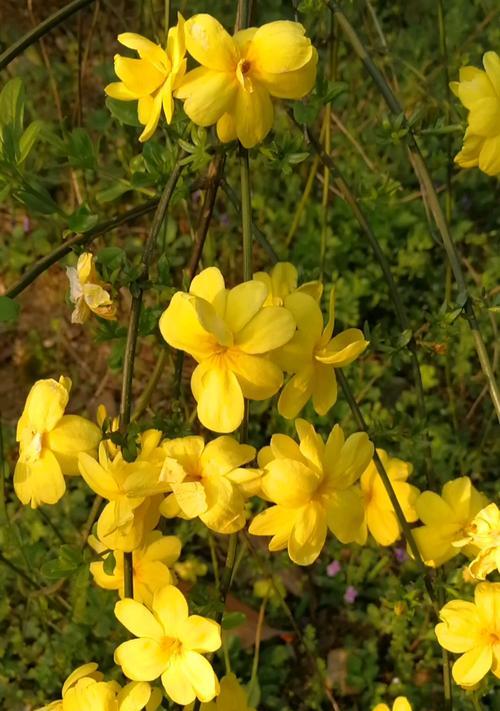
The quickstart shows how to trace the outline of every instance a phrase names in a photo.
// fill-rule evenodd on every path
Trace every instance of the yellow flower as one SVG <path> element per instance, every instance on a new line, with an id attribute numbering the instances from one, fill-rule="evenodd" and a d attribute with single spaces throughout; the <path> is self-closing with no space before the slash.
<path id="1" fill-rule="evenodd" d="M 484 54 L 483 61 L 484 71 L 472 66 L 461 67 L 459 75 L 459 81 L 450 83 L 451 89 L 469 111 L 467 128 L 462 149 L 455 158 L 455 162 L 462 168 L 468 168 L 477 167 L 488 175 L 500 175 L 500 59 L 496 52 L 490 51 Z"/>
<path id="2" fill-rule="evenodd" d="M 103 319 L 110 320 L 116 319 L 116 307 L 113 303 L 109 292 L 105 290 L 105 286 L 97 274 L 94 262 L 94 256 L 86 251 L 79 256 L 76 268 L 67 266 L 66 271 L 70 286 L 70 300 L 75 306 L 71 318 L 72 323 L 84 324 L 92 312 Z"/>
<path id="3" fill-rule="evenodd" d="M 412 708 L 407 698 L 402 696 L 398 696 L 394 701 L 392 707 L 392 711 L 412 711 Z M 384 704 L 377 704 L 371 711 L 391 711 L 388 705 Z"/>
<path id="4" fill-rule="evenodd" d="M 416 507 L 419 518 L 424 525 L 413 530 L 414 537 L 424 560 L 429 566 L 439 566 L 451 559 L 459 553 L 459 549 L 452 544 L 456 541 L 462 539 L 465 531 L 475 516 L 488 502 L 486 498 L 475 489 L 468 477 L 463 477 L 447 482 L 443 487 L 441 496 L 431 491 L 425 491 L 417 498 Z M 462 551 L 468 555 L 477 553 L 477 548 L 473 546 L 468 546 Z"/>
<path id="5" fill-rule="evenodd" d="M 334 325 L 334 291 L 332 288 L 329 310 L 329 320 L 325 327 L 320 307 L 312 297 L 305 293 L 295 292 L 284 298 L 284 305 L 291 312 L 297 323 L 297 331 L 292 340 L 273 356 L 277 363 L 286 371 L 294 374 L 282 390 L 278 404 L 279 414 L 292 420 L 302 409 L 311 397 L 315 411 L 320 415 L 325 415 L 335 403 L 337 399 L 337 385 L 335 370 L 351 363 L 365 350 L 368 344 L 360 330 L 352 328 L 344 331 L 332 338 Z"/>
<path id="6" fill-rule="evenodd" d="M 198 578 L 207 574 L 208 568 L 206 564 L 194 557 L 188 557 L 188 558 L 174 565 L 174 570 L 176 574 L 181 580 L 192 583 L 196 583 Z"/>
<path id="7" fill-rule="evenodd" d="M 239 443 L 231 436 L 222 436 L 205 444 L 203 437 L 191 436 L 168 441 L 164 446 L 167 457 L 163 466 L 162 477 L 169 483 L 172 490 L 160 507 L 160 513 L 169 518 L 178 516 L 187 519 L 198 517 L 209 528 L 217 532 L 228 534 L 241 530 L 246 522 L 244 510 L 246 487 L 253 488 L 261 473 L 257 470 L 245 469 L 241 467 L 255 458 L 255 449 L 251 446 Z"/>
<path id="8" fill-rule="evenodd" d="M 392 504 L 374 463 L 373 459 L 361 476 L 360 483 L 364 499 L 365 516 L 364 527 L 364 543 L 369 531 L 379 545 L 388 546 L 395 542 L 401 534 L 401 528 Z M 378 449 L 377 451 L 392 484 L 397 497 L 407 521 L 412 522 L 416 521 L 418 516 L 415 508 L 415 504 L 420 492 L 416 487 L 407 483 L 407 479 L 412 471 L 412 465 L 397 458 L 390 457 L 384 450 Z"/>
<path id="9" fill-rule="evenodd" d="M 226 433 L 234 431 L 242 422 L 244 410 L 244 398 L 263 401 L 275 394 L 281 386 L 283 378 L 281 369 L 267 357 L 267 353 L 289 342 L 295 330 L 295 323 L 291 314 L 282 307 L 262 307 L 268 295 L 265 285 L 254 280 L 245 282 L 231 289 L 226 289 L 223 276 L 217 268 L 210 266 L 193 279 L 189 293 L 176 292 L 160 320 L 160 330 L 168 344 L 191 355 L 199 364 L 193 373 L 191 381 L 192 392 L 198 404 L 197 411 L 199 420 L 207 428 L 217 432 Z"/>
<path id="10" fill-rule="evenodd" d="M 30 504 L 33 509 L 42 504 L 54 504 L 61 499 L 66 489 L 64 475 L 78 475 L 78 455 L 82 452 L 94 455 L 101 437 L 101 432 L 97 426 L 83 417 L 63 414 L 68 402 L 71 383 L 69 378 L 61 376 L 58 382 L 52 379 L 40 380 L 35 383 L 29 392 L 23 412 L 18 422 L 16 438 L 19 443 L 19 457 L 14 474 L 14 487 L 16 494 L 23 504 Z"/>
<path id="11" fill-rule="evenodd" d="M 239 32 L 232 38 L 216 19 L 206 14 L 197 14 L 185 23 L 186 49 L 201 66 L 188 72 L 175 96 L 185 100 L 184 111 L 195 124 L 207 126 L 217 123 L 217 134 L 222 143 L 238 139 L 245 148 L 251 148 L 263 140 L 272 127 L 274 115 L 271 97 L 290 99 L 300 99 L 310 92 L 314 85 L 316 76 L 317 54 L 300 23 L 285 21 L 270 22 L 259 28 L 250 28 Z"/>
<path id="12" fill-rule="evenodd" d="M 115 613 L 117 618 L 137 639 L 126 641 L 115 650 L 115 662 L 122 667 L 123 673 L 133 681 L 152 681 L 160 676 L 166 693 L 174 703 L 185 705 L 191 703 L 197 698 L 203 702 L 211 701 L 219 691 L 218 681 L 210 663 L 202 654 L 217 651 L 221 645 L 220 627 L 215 621 L 195 615 L 188 616 L 188 605 L 182 593 L 173 586 L 167 586 L 155 592 L 151 611 L 135 600 L 125 599 L 115 603 Z"/>
<path id="13" fill-rule="evenodd" d="M 462 687 L 473 687 L 491 670 L 496 677 L 500 679 L 500 583 L 491 583 L 485 582 L 477 585 L 474 592 L 474 603 L 462 600 L 452 600 L 443 607 L 440 612 L 441 622 L 434 628 L 440 645 L 449 651 L 463 655 L 453 665 L 452 672 L 454 680 Z"/>
<path id="14" fill-rule="evenodd" d="M 104 442 L 99 446 L 99 461 L 83 452 L 79 457 L 79 466 L 81 474 L 90 488 L 109 502 L 101 513 L 97 525 L 97 535 L 101 542 L 109 549 L 132 550 L 142 543 L 140 536 L 144 535 L 146 521 L 136 521 L 137 515 L 145 519 L 154 519 L 158 511 L 158 495 L 171 487 L 160 478 L 161 469 L 165 455 L 162 448 L 158 446 L 162 433 L 153 429 L 141 434 L 141 452 L 134 462 L 126 462 L 121 451 L 111 458 Z M 119 533 L 122 541 L 110 541 L 109 536 Z M 152 501 L 146 503 L 146 497 L 151 497 Z"/>
<path id="15" fill-rule="evenodd" d="M 144 709 L 148 711 L 156 711 L 161 702 L 161 694 L 158 698 L 158 690 L 151 690 L 150 685 L 144 682 L 132 682 L 121 688 L 117 681 L 104 682 L 102 674 L 97 671 L 97 663 L 88 663 L 76 669 L 70 674 L 62 688 L 62 699 L 51 703 L 37 710 L 40 711 L 91 711 L 140 711 Z"/>
<path id="16" fill-rule="evenodd" d="M 109 84 L 105 88 L 106 94 L 112 98 L 127 101 L 138 100 L 138 119 L 145 127 L 139 139 L 142 142 L 147 141 L 154 133 L 158 125 L 162 108 L 168 125 L 172 120 L 174 109 L 173 91 L 179 86 L 186 70 L 184 31 L 184 19 L 178 12 L 178 24 L 169 30 L 165 49 L 142 36 L 134 33 L 123 33 L 118 36 L 118 41 L 127 48 L 137 51 L 139 59 L 115 55 L 115 72 L 121 81 Z"/>
<path id="17" fill-rule="evenodd" d="M 169 569 L 178 560 L 181 550 L 181 540 L 176 536 L 162 536 L 161 531 L 152 531 L 146 535 L 141 546 L 132 552 L 133 568 L 133 581 L 134 599 L 147 605 L 151 605 L 154 593 L 160 588 L 174 583 L 174 579 Z M 118 590 L 120 598 L 124 598 L 124 552 L 114 552 L 115 564 L 112 574 L 105 573 L 105 562 L 110 553 L 106 553 L 106 548 L 95 536 L 89 536 L 89 543 L 97 553 L 103 554 L 101 561 L 91 562 L 90 570 L 97 585 L 107 590 Z"/>
<path id="18" fill-rule="evenodd" d="M 288 262 L 279 262 L 273 268 L 270 274 L 266 272 L 258 272 L 253 274 L 253 279 L 264 283 L 268 290 L 268 296 L 263 306 L 284 306 L 285 297 L 295 292 L 305 293 L 311 295 L 318 303 L 321 298 L 323 290 L 323 284 L 319 281 L 313 281 L 305 283 L 299 287 L 297 270 L 294 265 Z"/>
<path id="19" fill-rule="evenodd" d="M 362 534 L 363 518 L 363 502 L 360 490 L 355 484 L 373 456 L 373 446 L 365 433 L 355 433 L 345 440 L 342 428 L 338 424 L 333 428 L 325 444 L 312 425 L 300 419 L 295 422 L 300 442 L 300 446 L 290 437 L 283 435 L 273 435 L 270 446 L 264 448 L 259 455 L 259 463 L 264 469 L 261 485 L 261 495 L 276 504 L 256 516 L 250 525 L 249 532 L 254 535 L 273 535 L 269 545 L 269 551 L 278 551 L 288 547 L 288 553 L 292 561 L 300 565 L 309 565 L 315 561 L 324 545 L 328 528 L 343 544 L 358 540 Z"/>
<path id="20" fill-rule="evenodd" d="M 500 512 L 496 503 L 491 503 L 479 512 L 465 530 L 464 538 L 453 543 L 454 547 L 462 547 L 471 544 L 479 551 L 474 560 L 469 564 L 468 571 L 473 579 L 484 580 L 488 574 L 495 570 L 500 573 Z"/>
<path id="21" fill-rule="evenodd" d="M 200 711 L 257 711 L 248 705 L 247 695 L 245 691 L 239 683 L 237 678 L 232 672 L 222 678 L 220 682 L 220 692 L 216 699 L 208 703 L 201 704 Z M 191 711 L 193 706 L 185 707 L 185 711 Z"/>

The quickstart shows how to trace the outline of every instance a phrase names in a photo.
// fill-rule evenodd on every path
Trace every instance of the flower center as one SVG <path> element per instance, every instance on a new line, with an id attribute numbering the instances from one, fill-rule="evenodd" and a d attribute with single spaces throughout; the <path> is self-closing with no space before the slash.
<path id="1" fill-rule="evenodd" d="M 160 645 L 162 652 L 171 657 L 181 652 L 182 648 L 182 643 L 177 639 L 166 636 L 161 639 Z"/>
<path id="2" fill-rule="evenodd" d="M 251 94 L 255 90 L 251 79 L 249 75 L 251 68 L 251 64 L 248 60 L 244 59 L 240 59 L 237 66 L 236 71 L 236 76 L 238 81 L 243 89 Z"/>

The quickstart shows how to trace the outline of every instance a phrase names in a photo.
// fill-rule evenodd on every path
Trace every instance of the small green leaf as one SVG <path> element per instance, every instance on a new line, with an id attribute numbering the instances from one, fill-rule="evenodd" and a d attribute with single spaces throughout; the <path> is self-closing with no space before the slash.
<path id="1" fill-rule="evenodd" d="M 83 203 L 73 214 L 68 217 L 68 227 L 73 231 L 79 233 L 85 233 L 94 227 L 98 221 L 98 216 L 92 213 L 88 207 Z"/>
<path id="2" fill-rule="evenodd" d="M 103 569 L 105 574 L 110 576 L 114 574 L 115 569 L 116 565 L 116 560 L 113 551 L 109 551 L 111 552 L 105 557 L 103 565 Z"/>
<path id="3" fill-rule="evenodd" d="M 233 629 L 242 625 L 247 619 L 245 614 L 241 612 L 229 612 L 223 615 L 221 625 L 223 629 L 228 630 Z"/>
<path id="4" fill-rule="evenodd" d="M 110 186 L 101 190 L 97 191 L 96 196 L 97 202 L 101 204 L 113 201 L 132 189 L 131 184 L 127 181 L 123 180 L 119 180 Z"/>
<path id="5" fill-rule="evenodd" d="M 137 114 L 137 102 L 129 102 L 121 101 L 108 97 L 105 103 L 111 114 L 121 123 L 130 126 L 137 127 L 141 126 Z"/>
<path id="6" fill-rule="evenodd" d="M 117 268 L 123 263 L 125 256 L 124 250 L 119 247 L 105 247 L 97 252 L 97 261 L 101 264 L 105 266 L 110 270 L 113 270 Z"/>
<path id="7" fill-rule="evenodd" d="M 96 158 L 93 144 L 89 135 L 83 128 L 76 128 L 71 133 L 68 140 L 68 155 L 70 164 L 76 168 L 93 170 L 96 166 Z"/>
<path id="8" fill-rule="evenodd" d="M 0 322 L 9 322 L 11 323 L 17 321 L 19 314 L 20 308 L 19 304 L 12 299 L 6 296 L 1 295 L 0 298 Z"/>
<path id="9" fill-rule="evenodd" d="M 21 136 L 19 144 L 19 155 L 18 162 L 22 163 L 28 156 L 36 142 L 39 138 L 45 126 L 44 122 L 40 120 L 35 120 L 28 126 Z"/>
<path id="10" fill-rule="evenodd" d="M 23 82 L 20 78 L 16 77 L 7 82 L 0 93 L 0 125 L 4 126 L 11 125 L 19 137 L 20 133 L 21 135 L 24 117 L 24 104 L 25 94 Z"/>

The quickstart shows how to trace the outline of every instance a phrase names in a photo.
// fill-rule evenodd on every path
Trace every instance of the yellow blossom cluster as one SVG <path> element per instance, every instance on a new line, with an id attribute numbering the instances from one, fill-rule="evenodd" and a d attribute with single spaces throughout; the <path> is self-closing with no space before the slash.
<path id="1" fill-rule="evenodd" d="M 239 31 L 232 38 L 215 18 L 207 14 L 196 14 L 187 21 L 178 13 L 178 24 L 169 30 L 165 48 L 135 33 L 122 33 L 117 40 L 124 46 L 137 52 L 139 59 L 115 55 L 115 72 L 120 81 L 109 84 L 105 89 L 109 97 L 119 100 L 138 102 L 138 118 L 144 129 L 139 140 L 146 141 L 152 136 L 158 125 L 163 110 L 167 123 L 171 123 L 174 110 L 174 97 L 183 100 L 185 113 L 196 124 L 202 126 L 216 125 L 219 140 L 226 142 L 238 139 L 244 147 L 250 148 L 261 142 L 272 128 L 274 113 L 272 99 L 301 99 L 312 90 L 316 79 L 317 52 L 305 34 L 304 28 L 298 22 L 278 21 Z M 186 52 L 200 65 L 186 73 L 187 63 Z"/>

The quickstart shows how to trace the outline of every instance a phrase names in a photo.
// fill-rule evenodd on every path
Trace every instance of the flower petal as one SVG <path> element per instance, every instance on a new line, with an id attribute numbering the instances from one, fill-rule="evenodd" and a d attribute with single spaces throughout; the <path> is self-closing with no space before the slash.
<path id="1" fill-rule="evenodd" d="M 488 51 L 483 56 L 483 65 L 486 71 L 487 76 L 491 83 L 498 97 L 500 98 L 500 58 L 496 52 L 492 51 Z"/>
<path id="2" fill-rule="evenodd" d="M 269 93 L 262 85 L 255 83 L 252 92 L 239 88 L 236 94 L 233 117 L 238 139 L 245 148 L 249 149 L 262 142 L 272 128 L 274 117 L 274 111 L 271 99 Z"/>
<path id="3" fill-rule="evenodd" d="M 330 530 L 338 539 L 342 543 L 346 544 L 356 540 L 363 524 L 364 516 L 363 499 L 360 491 L 357 487 L 353 486 L 345 490 L 336 492 L 329 497 L 327 507 L 327 523 Z"/>
<path id="4" fill-rule="evenodd" d="M 275 551 L 280 550 L 286 547 L 297 516 L 300 515 L 300 509 L 290 509 L 276 505 L 266 509 L 255 517 L 248 528 L 251 535 L 263 536 L 273 536 L 273 540 L 269 545 L 269 550 Z"/>
<path id="5" fill-rule="evenodd" d="M 301 24 L 289 21 L 275 21 L 261 26 L 254 35 L 248 48 L 246 59 L 259 71 L 276 74 L 281 74 L 299 69 L 307 64 L 312 59 L 313 51 L 310 39 L 305 36 L 305 29 Z"/>
<path id="6" fill-rule="evenodd" d="M 213 16 L 206 14 L 197 14 L 190 18 L 184 25 L 186 48 L 190 55 L 201 65 L 220 72 L 230 72 L 234 71 L 239 58 L 234 41 L 220 23 Z"/>
<path id="7" fill-rule="evenodd" d="M 165 81 L 167 74 L 165 70 L 160 70 L 148 61 L 144 59 L 137 59 L 115 55 L 114 68 L 118 77 L 129 91 L 135 93 L 138 97 L 153 93 Z"/>
<path id="8" fill-rule="evenodd" d="M 43 449 L 37 461 L 29 463 L 18 461 L 15 468 L 13 482 L 16 495 L 24 505 L 30 504 L 31 508 L 37 508 L 41 503 L 54 504 L 61 499 L 66 490 L 66 484 L 59 464 L 54 454 L 49 449 Z"/>
<path id="9" fill-rule="evenodd" d="M 226 114 L 232 112 L 238 89 L 237 81 L 225 72 L 217 71 L 203 67 L 199 67 L 188 72 L 175 92 L 177 98 L 184 100 L 184 111 L 195 124 L 202 126 L 208 126 L 214 124 Z"/>
<path id="10" fill-rule="evenodd" d="M 318 53 L 314 47 L 311 58 L 302 68 L 283 73 L 272 73 L 264 71 L 257 71 L 256 78 L 267 90 L 274 97 L 284 99 L 300 99 L 307 95 L 313 88 L 316 80 L 318 57 Z"/>
<path id="11" fill-rule="evenodd" d="M 255 448 L 249 445 L 240 443 L 232 437 L 228 436 L 222 436 L 213 440 L 206 445 L 201 456 L 200 461 L 201 466 L 204 476 L 222 476 L 227 474 L 232 470 L 245 464 L 253 460 L 256 452 Z"/>
<path id="12" fill-rule="evenodd" d="M 475 647 L 461 656 L 453 665 L 452 670 L 453 677 L 456 683 L 464 687 L 470 687 L 475 685 L 490 671 L 493 661 L 493 653 L 491 644 L 483 644 Z"/>
<path id="13" fill-rule="evenodd" d="M 456 653 L 462 653 L 468 651 L 474 647 L 480 640 L 477 630 L 480 625 L 480 621 L 477 608 L 473 603 L 462 600 L 452 600 L 445 605 L 439 612 L 439 616 L 442 621 L 435 628 L 435 632 L 440 645 L 449 651 Z"/>
<path id="14" fill-rule="evenodd" d="M 479 153 L 478 167 L 488 175 L 493 176 L 500 174 L 500 135 L 485 138 Z"/>
<path id="15" fill-rule="evenodd" d="M 90 488 L 96 493 L 109 500 L 115 498 L 118 493 L 118 486 L 112 474 L 101 466 L 96 460 L 87 453 L 83 452 L 79 456 L 78 460 L 80 473 Z"/>
<path id="16" fill-rule="evenodd" d="M 151 694 L 151 687 L 145 682 L 131 682 L 123 687 L 117 695 L 118 711 L 140 711 L 144 709 L 150 698 Z"/>
<path id="17" fill-rule="evenodd" d="M 270 501 L 289 508 L 300 507 L 307 504 L 321 481 L 321 475 L 310 467 L 298 461 L 290 459 L 275 459 L 267 464 L 264 475 L 261 480 L 261 487 L 264 494 Z"/>
<path id="18" fill-rule="evenodd" d="M 124 627 L 136 637 L 140 637 L 153 639 L 160 641 L 164 634 L 162 627 L 153 614 L 142 604 L 130 598 L 126 598 L 117 602 L 114 609 L 115 615 Z"/>
<path id="19" fill-rule="evenodd" d="M 363 331 L 353 328 L 342 332 L 329 341 L 326 346 L 316 353 L 315 357 L 319 362 L 339 367 L 344 367 L 351 363 L 366 349 L 369 344 L 364 338 Z"/>
<path id="20" fill-rule="evenodd" d="M 225 283 L 224 278 L 220 270 L 216 267 L 208 267 L 194 277 L 190 286 L 189 293 L 201 298 L 214 306 L 219 316 L 224 316 L 224 313 L 218 313 L 217 305 L 225 291 Z"/>
<path id="21" fill-rule="evenodd" d="M 177 349 L 186 351 L 199 361 L 211 356 L 216 345 L 216 339 L 201 326 L 193 304 L 193 297 L 181 292 L 176 292 L 169 305 L 160 318 L 159 325 L 162 336 L 169 345 Z"/>
<path id="22" fill-rule="evenodd" d="M 200 422 L 206 427 L 216 432 L 228 433 L 237 429 L 243 420 L 244 408 L 244 400 L 241 387 L 234 373 L 224 367 L 215 367 L 207 370 L 203 375 L 199 394 L 197 411 Z"/>
<path id="23" fill-rule="evenodd" d="M 267 289 L 263 283 L 256 281 L 246 281 L 229 290 L 227 297 L 225 317 L 225 321 L 233 333 L 237 333 L 246 326 L 249 322 L 258 312 L 264 303 L 267 297 Z"/>
<path id="24" fill-rule="evenodd" d="M 23 413 L 26 414 L 30 424 L 34 431 L 40 433 L 47 432 L 53 429 L 63 415 L 69 398 L 69 391 L 64 384 L 52 379 L 38 380 L 32 387 L 28 395 Z"/>
<path id="25" fill-rule="evenodd" d="M 159 642 L 150 638 L 140 638 L 126 641 L 120 645 L 115 649 L 114 658 L 115 663 L 121 667 L 125 676 L 134 681 L 152 681 L 159 677 L 164 671 L 169 663 L 169 653 L 164 650 Z"/>
<path id="26" fill-rule="evenodd" d="M 183 627 L 188 617 L 188 605 L 186 599 L 180 590 L 172 585 L 168 585 L 155 592 L 152 605 L 153 612 L 162 625 L 165 635 L 179 640 L 179 634 Z"/>
<path id="27" fill-rule="evenodd" d="M 313 563 L 319 555 L 325 543 L 327 529 L 325 512 L 322 506 L 318 502 L 313 502 L 303 507 L 300 516 L 296 519 L 292 529 L 288 544 L 288 549 L 289 555 L 292 561 L 299 565 L 309 565 Z"/>
<path id="28" fill-rule="evenodd" d="M 314 373 L 312 394 L 313 406 L 316 412 L 321 416 L 326 415 L 336 402 L 338 394 L 337 381 L 334 367 L 330 365 L 326 365 L 319 363 L 314 366 Z"/>
<path id="29" fill-rule="evenodd" d="M 471 133 L 477 135 L 487 137 L 492 137 L 496 135 L 498 131 L 500 112 L 500 98 L 496 97 L 486 97 L 478 99 L 472 106 L 471 110 L 468 117 L 468 127 Z"/>
<path id="30" fill-rule="evenodd" d="M 256 400 L 263 400 L 272 397 L 279 389 L 283 382 L 283 375 L 281 370 L 278 366 L 265 356 L 253 355 L 249 355 L 241 351 L 235 349 L 227 352 L 226 359 L 228 366 L 236 375 L 244 396 L 249 399 Z"/>
<path id="31" fill-rule="evenodd" d="M 308 365 L 293 376 L 285 385 L 281 393 L 278 403 L 278 411 L 280 415 L 288 419 L 292 419 L 296 417 L 310 398 L 312 394 L 314 378 L 314 369 L 312 365 Z"/>
<path id="32" fill-rule="evenodd" d="M 78 453 L 95 454 L 102 435 L 100 429 L 91 421 L 77 415 L 64 415 L 53 430 L 46 434 L 46 444 L 55 454 L 61 466 L 63 474 L 68 475 L 78 474 Z"/>
<path id="33" fill-rule="evenodd" d="M 295 330 L 295 322 L 290 312 L 284 308 L 271 306 L 260 310 L 236 336 L 235 343 L 240 349 L 249 354 L 263 354 L 282 346 L 292 338 Z"/>
<path id="34" fill-rule="evenodd" d="M 180 637 L 181 641 L 186 648 L 196 652 L 204 653 L 217 651 L 221 646 L 221 629 L 219 624 L 213 620 L 196 615 L 190 615 L 186 621 L 180 633 Z"/>

